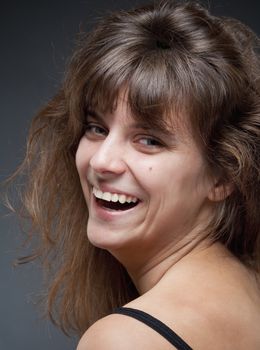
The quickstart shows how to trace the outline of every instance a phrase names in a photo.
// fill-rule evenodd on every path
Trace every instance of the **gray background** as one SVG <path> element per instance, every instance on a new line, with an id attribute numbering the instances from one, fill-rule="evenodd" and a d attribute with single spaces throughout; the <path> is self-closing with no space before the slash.
<path id="1" fill-rule="evenodd" d="M 16 1 L 1 2 L 0 13 L 0 96 L 1 106 L 0 149 L 1 155 L 0 182 L 12 173 L 24 155 L 26 135 L 31 119 L 40 107 L 51 97 L 58 87 L 62 77 L 66 60 L 72 51 L 75 36 L 82 24 L 85 29 L 89 29 L 93 26 L 94 18 L 99 17 L 104 11 L 122 8 L 128 8 L 135 4 L 142 4 L 144 1 L 116 0 L 103 1 L 99 0 L 93 1 L 52 1 L 48 0 L 28 1 Z M 37 299 L 42 293 L 42 277 L 41 270 L 37 262 L 14 268 L 12 264 L 13 260 L 24 252 L 19 250 L 23 237 L 15 217 L 7 214 L 5 208 L 1 205 L 0 256 L 0 350 L 28 350 L 35 349 L 40 350 L 53 349 L 58 350 L 75 349 L 78 338 L 67 338 L 47 320 L 42 319 L 40 310 L 36 303 Z M 259 21 L 260 5 L 259 0 L 240 1 L 234 0 L 211 0 L 212 13 L 231 16 L 241 19 L 260 34 L 260 25 Z"/>

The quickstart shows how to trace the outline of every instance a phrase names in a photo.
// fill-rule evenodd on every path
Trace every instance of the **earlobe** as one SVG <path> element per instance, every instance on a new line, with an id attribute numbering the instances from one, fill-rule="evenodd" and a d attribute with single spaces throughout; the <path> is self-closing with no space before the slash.
<path id="1" fill-rule="evenodd" d="M 210 200 L 216 202 L 225 200 L 234 190 L 234 184 L 227 182 L 229 183 L 225 183 L 218 181 L 213 185 L 208 194 L 209 201 Z"/>

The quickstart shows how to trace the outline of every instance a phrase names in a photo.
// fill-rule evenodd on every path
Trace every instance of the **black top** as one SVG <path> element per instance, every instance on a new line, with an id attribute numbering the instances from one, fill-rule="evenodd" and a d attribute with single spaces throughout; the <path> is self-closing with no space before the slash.
<path id="1" fill-rule="evenodd" d="M 148 314 L 140 310 L 126 307 L 119 307 L 114 310 L 114 313 L 123 314 L 134 318 L 144 323 L 156 331 L 160 334 L 179 350 L 192 350 L 192 348 L 184 341 L 172 330 L 166 325 L 159 320 Z"/>

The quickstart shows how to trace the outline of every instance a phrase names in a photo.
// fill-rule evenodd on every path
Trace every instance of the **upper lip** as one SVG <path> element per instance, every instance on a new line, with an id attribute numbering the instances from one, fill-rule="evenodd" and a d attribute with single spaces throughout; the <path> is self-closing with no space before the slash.
<path id="1" fill-rule="evenodd" d="M 122 191 L 113 187 L 103 184 L 98 186 L 92 185 L 92 186 L 98 190 L 101 190 L 103 192 L 107 192 L 111 193 L 122 194 L 128 196 L 134 197 L 139 199 L 138 196 L 134 195 L 135 194 L 128 193 L 124 191 Z"/>

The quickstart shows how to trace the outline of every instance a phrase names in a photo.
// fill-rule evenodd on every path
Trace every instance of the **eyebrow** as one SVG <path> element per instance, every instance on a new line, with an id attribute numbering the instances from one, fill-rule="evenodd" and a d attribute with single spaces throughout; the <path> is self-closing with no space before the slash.
<path id="1" fill-rule="evenodd" d="M 104 119 L 100 114 L 95 111 L 91 109 L 87 109 L 86 112 L 86 116 L 90 116 L 99 121 L 104 121 Z"/>
<path id="2" fill-rule="evenodd" d="M 153 131 L 161 134 L 167 137 L 175 137 L 175 132 L 162 127 L 153 127 L 149 125 L 150 124 L 143 122 L 144 123 L 137 122 L 135 122 L 128 125 L 128 128 L 133 129 L 141 129 L 149 131 Z M 105 117 L 103 115 L 92 109 L 87 109 L 86 111 L 86 115 L 91 117 L 97 120 L 98 121 L 103 122 L 105 121 Z"/>

